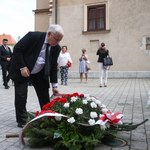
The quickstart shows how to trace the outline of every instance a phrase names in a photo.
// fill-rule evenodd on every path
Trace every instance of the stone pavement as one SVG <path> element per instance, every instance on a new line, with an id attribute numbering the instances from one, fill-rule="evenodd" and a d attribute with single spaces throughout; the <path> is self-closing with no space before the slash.
<path id="1" fill-rule="evenodd" d="M 99 83 L 99 79 L 89 79 L 88 83 L 80 83 L 78 79 L 69 79 L 69 83 L 68 86 L 59 85 L 59 89 L 61 93 L 71 93 L 76 92 L 80 93 L 89 94 L 95 96 L 101 100 L 103 104 L 107 105 L 110 110 L 114 112 L 119 111 L 123 113 L 124 117 L 123 122 L 131 122 L 138 123 L 142 121 L 147 118 L 150 118 L 150 108 L 147 108 L 148 91 L 150 90 L 150 79 L 108 79 L 108 87 L 104 87 L 100 88 L 98 87 Z M 10 81 L 10 89 L 6 90 L 2 85 L 1 76 L 0 77 L 0 150 L 20 150 L 19 142 L 18 137 L 14 138 L 6 138 L 6 134 L 21 133 L 21 128 L 18 128 L 15 121 L 14 102 L 14 87 Z M 131 132 L 122 132 L 118 135 L 120 137 L 128 142 L 126 146 L 120 147 L 110 147 L 102 144 L 95 148 L 95 150 L 150 150 L 150 121 L 148 121 Z M 32 86 L 29 87 L 28 100 L 27 107 L 28 111 L 35 111 L 40 109 L 36 95 L 34 90 Z M 26 146 L 24 149 L 27 150 L 31 150 L 33 149 Z M 35 149 L 38 150 L 47 150 L 51 148 L 49 148 Z"/>

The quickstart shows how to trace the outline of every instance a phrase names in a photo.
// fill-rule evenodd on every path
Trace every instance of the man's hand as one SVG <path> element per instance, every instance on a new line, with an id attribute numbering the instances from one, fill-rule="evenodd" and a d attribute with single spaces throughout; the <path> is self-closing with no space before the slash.
<path id="1" fill-rule="evenodd" d="M 9 61 L 12 59 L 9 57 L 7 57 L 6 60 Z"/>
<path id="2" fill-rule="evenodd" d="M 26 67 L 24 67 L 20 69 L 21 73 L 22 76 L 25 77 L 29 77 L 30 76 L 30 72 L 28 68 Z"/>
<path id="3" fill-rule="evenodd" d="M 60 93 L 59 92 L 57 88 L 52 88 L 53 95 L 56 96 Z"/>

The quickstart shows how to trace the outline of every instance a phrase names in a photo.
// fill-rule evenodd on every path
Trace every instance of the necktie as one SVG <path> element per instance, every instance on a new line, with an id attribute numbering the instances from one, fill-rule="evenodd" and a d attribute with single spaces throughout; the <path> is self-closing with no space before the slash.
<path id="1" fill-rule="evenodd" d="M 7 52 L 8 51 L 9 52 L 8 46 L 4 46 Z"/>
<path id="2" fill-rule="evenodd" d="M 48 77 L 50 73 L 50 45 L 48 44 L 46 44 L 45 58 L 45 68 L 44 72 L 45 70 L 44 74 L 46 79 L 48 79 Z"/>

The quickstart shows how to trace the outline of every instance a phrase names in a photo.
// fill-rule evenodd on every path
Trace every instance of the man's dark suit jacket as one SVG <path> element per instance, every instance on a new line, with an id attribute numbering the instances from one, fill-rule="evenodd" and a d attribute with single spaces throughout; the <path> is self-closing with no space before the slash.
<path id="1" fill-rule="evenodd" d="M 46 32 L 29 32 L 15 45 L 13 55 L 11 61 L 9 73 L 10 74 L 10 78 L 15 81 L 19 81 L 26 80 L 27 78 L 21 76 L 20 68 L 27 67 L 28 67 L 29 71 L 31 72 L 35 64 L 45 40 L 46 34 Z M 57 83 L 57 59 L 59 55 L 61 49 L 59 45 L 55 45 L 57 46 L 52 46 L 51 49 L 50 56 L 51 54 L 50 71 L 50 82 L 53 83 Z"/>
<path id="2" fill-rule="evenodd" d="M 7 62 L 6 58 L 7 60 L 7 57 L 11 57 L 12 55 L 11 49 L 8 47 L 8 51 L 9 50 L 8 52 L 3 45 L 1 46 L 0 47 L 0 62 L 3 63 Z"/>

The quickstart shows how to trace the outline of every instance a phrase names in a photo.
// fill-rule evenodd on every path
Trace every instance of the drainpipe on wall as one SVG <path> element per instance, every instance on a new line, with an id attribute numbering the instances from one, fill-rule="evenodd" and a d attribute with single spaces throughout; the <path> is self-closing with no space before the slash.
<path id="1" fill-rule="evenodd" d="M 55 0 L 55 24 L 57 24 L 57 0 Z"/>

